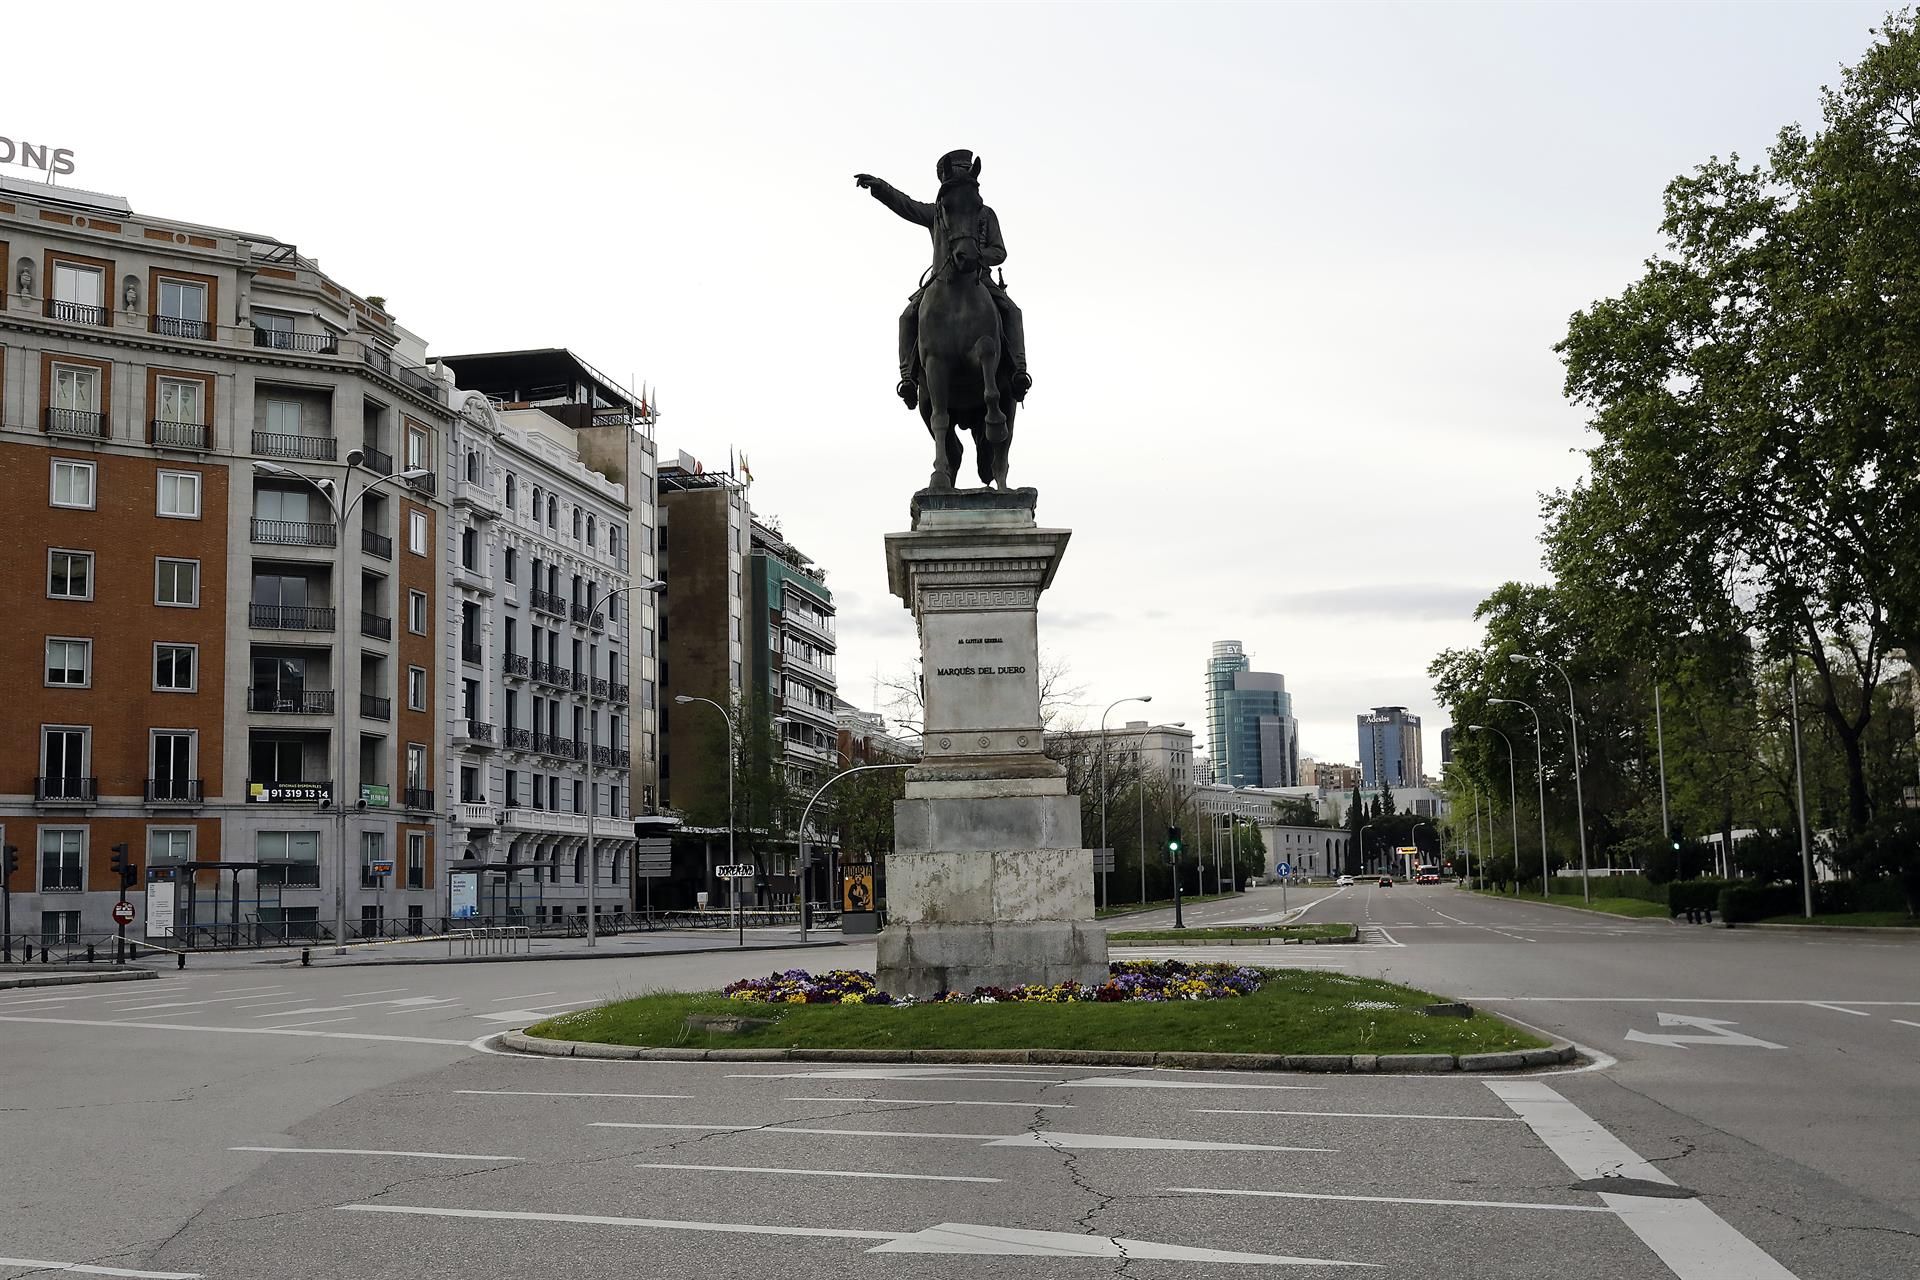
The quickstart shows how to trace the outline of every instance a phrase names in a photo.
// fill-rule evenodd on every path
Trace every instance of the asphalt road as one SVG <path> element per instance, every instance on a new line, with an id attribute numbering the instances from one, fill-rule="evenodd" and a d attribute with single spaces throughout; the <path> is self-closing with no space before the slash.
<path id="1" fill-rule="evenodd" d="M 1475 1001 L 1589 1046 L 1595 1066 L 1527 1078 L 1252 1077 L 1223 1073 L 622 1063 L 527 1059 L 490 1052 L 486 1037 L 566 1007 L 650 988 L 700 987 L 791 963 L 870 965 L 872 948 L 310 971 L 238 958 L 139 984 L 0 992 L 0 1160 L 11 1195 L 0 1206 L 0 1277 L 78 1263 L 102 1273 L 224 1277 L 395 1277 L 439 1270 L 506 1276 L 653 1274 L 753 1276 L 1355 1275 L 1501 1277 L 1900 1277 L 1920 1274 L 1915 1105 L 1920 1065 L 1920 947 L 1913 940 L 1768 934 L 1628 921 L 1408 885 L 1287 895 L 1309 920 L 1351 919 L 1364 928 L 1360 946 L 1261 948 L 1259 960 L 1377 974 Z M 1193 911 L 1190 925 L 1279 916 L 1278 889 Z M 1680 1199 L 1647 1184 L 1576 1185 L 1605 1172 L 1679 1184 Z"/>

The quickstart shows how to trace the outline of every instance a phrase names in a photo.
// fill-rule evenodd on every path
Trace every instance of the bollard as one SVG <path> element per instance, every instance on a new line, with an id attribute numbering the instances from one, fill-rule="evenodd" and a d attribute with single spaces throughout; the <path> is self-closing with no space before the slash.
<path id="1" fill-rule="evenodd" d="M 301 967 L 310 967 L 311 957 L 311 952 L 310 948 L 303 948 L 301 954 Z"/>
<path id="2" fill-rule="evenodd" d="M 186 955 L 184 951 L 176 953 L 177 961 L 176 968 L 183 971 L 185 965 Z"/>
<path id="3" fill-rule="evenodd" d="M 33 946 L 31 942 L 24 943 L 24 958 L 23 963 L 31 963 L 33 958 Z"/>
<path id="4" fill-rule="evenodd" d="M 95 960 L 95 945 L 90 943 L 86 947 L 86 961 L 90 966 Z"/>

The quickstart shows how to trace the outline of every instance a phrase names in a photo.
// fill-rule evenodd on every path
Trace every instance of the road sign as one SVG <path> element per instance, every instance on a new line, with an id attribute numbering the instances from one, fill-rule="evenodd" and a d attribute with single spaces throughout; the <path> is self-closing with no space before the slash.
<path id="1" fill-rule="evenodd" d="M 723 864 L 715 868 L 716 875 L 722 878 L 733 879 L 750 879 L 755 876 L 756 870 L 753 864 Z"/>
<path id="2" fill-rule="evenodd" d="M 1781 1049 L 1785 1046 L 1726 1029 L 1738 1024 L 1731 1021 L 1657 1011 L 1658 1023 L 1664 1027 L 1687 1027 L 1706 1032 L 1702 1035 L 1679 1034 L 1669 1035 L 1643 1033 L 1636 1030 L 1627 1031 L 1623 1039 L 1628 1041 L 1684 1048 L 1690 1045 L 1722 1045 Z"/>
<path id="3" fill-rule="evenodd" d="M 1276 874 L 1282 877 L 1290 876 L 1293 872 L 1292 865 L 1288 862 L 1282 861 L 1276 865 Z"/>
<path id="4" fill-rule="evenodd" d="M 1114 851 L 1110 849 L 1094 849 L 1094 872 L 1113 872 L 1116 868 Z"/>
<path id="5" fill-rule="evenodd" d="M 112 908 L 112 918 L 116 924 L 124 926 L 133 922 L 135 918 L 135 909 L 129 901 L 123 899 L 116 902 Z"/>

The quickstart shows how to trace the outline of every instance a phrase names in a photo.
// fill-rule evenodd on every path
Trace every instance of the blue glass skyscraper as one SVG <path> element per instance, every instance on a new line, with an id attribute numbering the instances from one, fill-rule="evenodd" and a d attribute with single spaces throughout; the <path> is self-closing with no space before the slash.
<path id="1" fill-rule="evenodd" d="M 1237 787 L 1255 786 L 1274 787 L 1298 785 L 1299 767 L 1298 728 L 1282 674 L 1254 672 L 1240 641 L 1214 642 L 1204 681 L 1214 781 Z"/>

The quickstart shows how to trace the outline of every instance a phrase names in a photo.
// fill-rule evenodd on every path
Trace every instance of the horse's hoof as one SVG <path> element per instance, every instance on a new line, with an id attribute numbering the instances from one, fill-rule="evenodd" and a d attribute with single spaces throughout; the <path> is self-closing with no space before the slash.
<path id="1" fill-rule="evenodd" d="M 928 488 L 932 490 L 951 490 L 953 486 L 952 478 L 944 473 L 936 470 L 930 478 Z"/>

